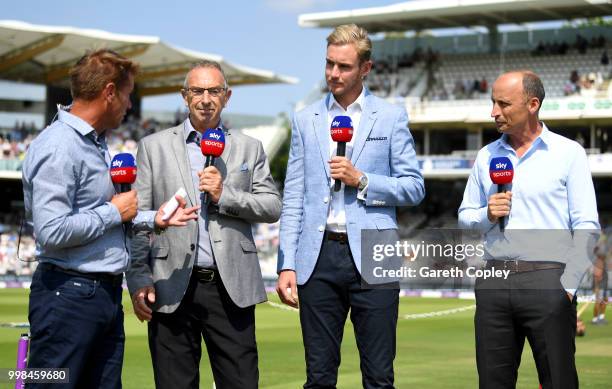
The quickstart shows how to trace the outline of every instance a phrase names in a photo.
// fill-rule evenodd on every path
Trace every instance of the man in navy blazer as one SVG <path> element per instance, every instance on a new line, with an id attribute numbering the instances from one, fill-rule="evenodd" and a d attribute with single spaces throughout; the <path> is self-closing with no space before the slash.
<path id="1" fill-rule="evenodd" d="M 298 291 L 301 325 L 306 354 L 307 378 L 304 388 L 335 388 L 340 360 L 340 347 L 346 318 L 350 310 L 360 356 L 364 388 L 393 388 L 393 363 L 395 351 L 399 295 L 397 288 L 370 288 L 362 280 L 361 267 L 362 263 L 361 238 L 362 230 L 397 230 L 396 207 L 418 205 L 424 196 L 424 182 L 417 163 L 413 139 L 408 128 L 408 117 L 404 108 L 390 104 L 372 95 L 362 83 L 371 69 L 371 42 L 363 28 L 352 24 L 337 27 L 328 37 L 325 74 L 327 84 L 331 92 L 323 99 L 295 114 L 292 125 L 291 146 L 287 170 L 281 218 L 277 292 L 284 303 L 298 308 Z M 346 157 L 336 156 L 336 143 L 331 140 L 330 126 L 334 117 L 340 115 L 350 116 L 355 131 L 352 140 L 346 144 Z M 332 190 L 336 179 L 343 183 L 340 192 Z"/>

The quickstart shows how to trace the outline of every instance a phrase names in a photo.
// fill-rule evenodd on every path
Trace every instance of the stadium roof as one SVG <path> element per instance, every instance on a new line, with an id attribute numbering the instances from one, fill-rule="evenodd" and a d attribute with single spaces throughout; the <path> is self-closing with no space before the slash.
<path id="1" fill-rule="evenodd" d="M 18 21 L 0 20 L 0 79 L 68 87 L 68 73 L 70 68 L 88 49 L 109 48 L 140 63 L 141 71 L 136 81 L 138 94 L 142 96 L 156 95 L 178 91 L 183 83 L 185 75 L 191 64 L 203 59 L 218 61 L 224 70 L 230 85 L 277 83 L 297 83 L 295 78 L 276 74 L 270 71 L 252 68 L 231 63 L 220 56 L 181 48 L 162 42 L 159 37 L 116 34 L 99 30 L 52 26 L 34 25 Z"/>
<path id="2" fill-rule="evenodd" d="M 565 20 L 612 15 L 612 0 L 447 0 L 416 0 L 386 6 L 329 12 L 304 14 L 299 16 L 298 22 L 301 27 L 334 27 L 341 24 L 354 23 L 364 27 L 370 32 L 402 31 L 473 26 L 482 26 L 555 20 Z"/>

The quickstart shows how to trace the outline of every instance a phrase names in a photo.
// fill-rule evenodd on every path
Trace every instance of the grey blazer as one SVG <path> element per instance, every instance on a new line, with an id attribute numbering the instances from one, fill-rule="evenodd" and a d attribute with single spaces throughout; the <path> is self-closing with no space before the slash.
<path id="1" fill-rule="evenodd" d="M 223 190 L 218 205 L 218 213 L 209 213 L 209 233 L 213 252 L 221 278 L 233 302 L 241 308 L 265 301 L 266 297 L 252 231 L 252 223 L 278 221 L 281 208 L 281 197 L 271 177 L 266 155 L 260 142 L 237 131 L 226 130 L 226 145 L 223 154 L 214 162 L 223 177 Z M 153 310 L 169 314 L 178 307 L 185 293 L 193 268 L 197 246 L 197 221 L 190 221 L 186 227 L 172 227 L 161 233 L 137 231 L 131 241 L 130 266 L 126 274 L 128 287 L 131 295 L 141 287 L 155 285 L 156 299 Z M 196 205 L 200 192 L 193 186 L 183 132 L 183 124 L 143 138 L 139 143 L 137 158 L 138 173 L 135 188 L 138 193 L 138 205 L 140 210 L 156 210 L 182 186 L 187 190 L 187 206 Z"/>

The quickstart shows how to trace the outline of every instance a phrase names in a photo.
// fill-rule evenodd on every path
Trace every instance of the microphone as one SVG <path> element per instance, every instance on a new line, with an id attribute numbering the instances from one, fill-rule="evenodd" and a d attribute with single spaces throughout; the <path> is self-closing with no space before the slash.
<path id="1" fill-rule="evenodd" d="M 135 159 L 133 155 L 129 153 L 119 153 L 114 156 L 111 163 L 110 173 L 112 182 L 120 185 L 120 193 L 131 191 L 131 185 L 136 181 L 137 168 Z"/>
<path id="2" fill-rule="evenodd" d="M 337 156 L 344 157 L 346 152 L 346 142 L 350 142 L 352 138 L 353 134 L 353 127 L 351 118 L 348 116 L 335 116 L 332 122 L 330 130 L 331 136 L 333 141 L 338 142 L 337 147 Z M 334 191 L 336 192 L 340 191 L 341 187 L 342 180 L 336 179 L 334 185 Z"/>
<path id="3" fill-rule="evenodd" d="M 127 192 L 131 190 L 131 185 L 135 182 L 137 170 L 135 158 L 131 153 L 118 153 L 112 158 L 110 171 L 111 179 L 114 184 L 119 184 L 121 193 Z M 131 222 L 124 222 L 123 224 L 127 235 L 131 237 Z"/>
<path id="4" fill-rule="evenodd" d="M 498 193 L 502 193 L 505 192 L 504 186 L 512 183 L 514 172 L 513 166 L 509 158 L 505 157 L 496 157 L 491 159 L 489 170 L 489 176 L 493 183 L 498 185 Z M 501 232 L 503 233 L 505 229 L 505 217 L 499 217 L 499 227 Z"/>
<path id="5" fill-rule="evenodd" d="M 206 157 L 206 160 L 204 168 L 206 168 L 213 165 L 215 158 L 220 157 L 224 150 L 225 146 L 225 139 L 223 131 L 221 129 L 217 129 L 209 128 L 204 133 L 201 140 L 200 145 L 202 154 Z M 209 199 L 208 194 L 206 191 L 204 194 L 203 203 L 208 205 Z"/>

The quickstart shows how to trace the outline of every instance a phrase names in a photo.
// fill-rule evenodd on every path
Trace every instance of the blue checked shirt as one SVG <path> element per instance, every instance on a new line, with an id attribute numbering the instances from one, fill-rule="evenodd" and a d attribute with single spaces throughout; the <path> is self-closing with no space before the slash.
<path id="1" fill-rule="evenodd" d="M 78 117 L 66 111 L 60 110 L 56 121 L 44 130 L 31 144 L 23 165 L 23 183 L 26 217 L 29 223 L 33 223 L 36 246 L 36 255 L 39 261 L 51 263 L 63 268 L 85 272 L 101 272 L 118 274 L 127 270 L 128 262 L 124 232 L 119 211 L 110 201 L 116 190 L 109 175 L 110 157 L 104 136 L 98 136 L 90 125 Z M 133 221 L 152 228 L 155 211 L 141 214 Z"/>

